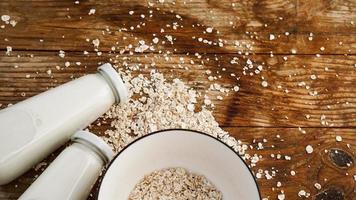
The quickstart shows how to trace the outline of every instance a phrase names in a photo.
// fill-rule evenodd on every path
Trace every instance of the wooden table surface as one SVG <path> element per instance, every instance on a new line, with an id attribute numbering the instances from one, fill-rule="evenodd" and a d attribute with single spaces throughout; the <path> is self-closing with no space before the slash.
<path id="1" fill-rule="evenodd" d="M 120 67 L 124 63 L 151 64 L 154 60 L 159 71 L 180 78 L 198 90 L 203 92 L 211 83 L 204 72 L 208 69 L 215 75 L 223 75 L 216 82 L 226 86 L 239 85 L 240 91 L 226 97 L 222 101 L 214 100 L 216 106 L 214 115 L 221 126 L 236 138 L 254 147 L 248 151 L 251 155 L 256 154 L 262 156 L 253 171 L 266 170 L 276 174 L 269 180 L 263 175 L 257 180 L 263 197 L 269 199 L 277 199 L 277 195 L 283 192 L 287 199 L 305 199 L 301 196 L 303 190 L 311 195 L 307 199 L 328 200 L 356 199 L 356 51 L 356 0 L 191 0 L 179 1 L 165 0 L 163 4 L 152 0 L 110 0 L 106 1 L 82 0 L 77 4 L 73 1 L 38 0 L 34 1 L 2 0 L 0 4 L 0 15 L 8 14 L 18 22 L 15 27 L 0 21 L 0 42 L 0 102 L 2 108 L 88 73 L 94 72 L 99 63 L 110 61 L 114 57 Z M 13 183 L 0 187 L 0 199 L 16 199 L 31 183 L 38 172 L 31 170 Z M 141 53 L 119 52 L 131 45 L 137 46 L 139 39 L 151 43 L 153 35 L 167 43 L 156 45 L 156 49 Z M 231 64 L 233 57 L 242 61 L 250 59 L 265 66 L 260 74 L 242 74 L 245 63 Z M 186 63 L 190 70 L 172 68 L 180 63 L 181 58 L 194 61 Z M 97 37 L 100 41 L 100 57 L 93 47 L 91 41 Z M 100 135 L 106 128 L 93 126 L 92 130 Z M 308 144 L 314 148 L 313 153 L 307 154 L 305 149 Z M 165 39 L 168 34 L 174 38 L 173 45 Z M 216 44 L 201 43 L 198 38 L 203 38 Z M 65 51 L 65 58 L 58 57 L 59 50 Z M 267 88 L 261 85 L 262 77 L 268 82 Z M 7 46 L 12 46 L 12 53 L 6 54 Z M 93 196 L 89 199 L 95 199 L 97 185 L 93 190 Z M 206 33 L 207 26 L 213 28 L 212 33 Z M 264 149 L 257 148 L 259 142 L 263 143 Z M 95 9 L 95 14 L 88 15 L 90 9 Z M 72 66 L 63 67 L 67 60 Z M 336 141 L 336 136 L 340 136 L 342 141 Z M 167 52 L 171 59 L 165 59 Z M 317 182 L 322 188 L 315 187 Z M 82 51 L 89 51 L 86 56 Z M 230 76 L 233 72 L 237 77 Z"/>

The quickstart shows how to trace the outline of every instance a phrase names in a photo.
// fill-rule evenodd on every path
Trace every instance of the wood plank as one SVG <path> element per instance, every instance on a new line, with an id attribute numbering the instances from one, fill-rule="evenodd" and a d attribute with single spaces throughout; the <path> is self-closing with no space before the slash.
<path id="1" fill-rule="evenodd" d="M 141 67 L 136 73 L 148 74 L 151 69 L 156 69 L 165 74 L 168 79 L 180 78 L 203 94 L 212 95 L 215 106 L 214 115 L 219 123 L 236 138 L 253 147 L 248 153 L 262 156 L 253 171 L 264 170 L 275 171 L 277 175 L 268 181 L 264 175 L 258 181 L 263 197 L 274 200 L 283 189 L 287 199 L 302 199 L 297 195 L 302 189 L 311 194 L 311 199 L 347 199 L 356 200 L 355 134 L 356 120 L 356 37 L 356 2 L 351 0 L 324 1 L 320 0 L 258 0 L 244 1 L 210 0 L 179 1 L 167 0 L 162 4 L 152 0 L 148 1 L 133 0 L 81 1 L 78 6 L 72 1 L 27 1 L 16 0 L 12 1 L 0 1 L 0 15 L 8 14 L 19 23 L 15 27 L 8 25 L 0 29 L 0 109 L 11 103 L 15 103 L 87 73 L 94 73 L 99 63 L 110 61 L 121 69 L 137 65 Z M 0 187 L 0 199 L 17 199 L 40 172 L 32 170 L 13 183 Z M 238 85 L 240 89 L 238 93 L 232 92 L 227 96 L 218 91 L 206 91 L 213 82 L 228 88 Z M 154 48 L 142 54 L 131 54 L 141 39 Z M 98 56 L 92 44 L 92 39 L 100 38 L 100 46 L 97 51 L 104 51 L 103 56 Z M 109 127 L 104 124 L 100 127 L 94 125 L 89 129 L 100 135 Z M 305 145 L 313 145 L 313 154 L 305 154 Z M 8 45 L 14 49 L 10 56 L 6 56 L 4 51 Z M 58 55 L 58 50 L 66 50 L 66 57 L 61 59 Z M 244 69 L 248 58 L 253 62 L 253 67 Z M 61 151 L 57 151 L 46 160 L 51 161 Z M 258 74 L 254 73 L 259 64 L 264 68 Z M 210 45 L 198 40 L 198 37 L 214 43 Z M 96 199 L 97 184 L 90 199 Z M 88 16 L 88 11 L 96 8 L 96 14 Z M 154 36 L 160 39 L 158 44 L 152 44 Z M 207 80 L 210 75 L 219 77 L 213 81 Z M 173 45 L 168 41 L 166 36 L 173 36 Z M 63 67 L 65 61 L 70 61 L 71 67 Z M 215 98 L 219 95 L 225 97 L 221 102 Z M 336 142 L 336 136 L 342 136 L 342 142 Z M 264 149 L 257 149 L 259 142 L 263 143 Z M 211 34 L 206 32 L 207 27 L 213 27 Z M 263 80 L 267 81 L 268 87 L 261 86 Z M 315 188 L 315 183 L 320 183 L 321 189 Z M 89 51 L 89 55 L 82 55 L 83 50 Z M 270 33 L 277 37 L 270 41 Z M 296 172 L 295 176 L 290 175 L 292 170 Z M 292 160 L 285 160 L 286 156 L 290 156 Z M 279 180 L 282 187 L 276 187 Z M 172 27 L 176 21 L 176 30 Z M 49 68 L 53 72 L 47 75 Z M 278 153 L 282 159 L 277 159 Z M 150 66 L 154 61 L 155 67 Z"/>
<path id="2" fill-rule="evenodd" d="M 167 57 L 153 54 L 128 56 L 124 55 L 104 54 L 98 57 L 93 53 L 85 56 L 81 53 L 67 53 L 64 59 L 59 57 L 56 52 L 42 52 L 22 53 L 19 59 L 15 53 L 11 56 L 0 56 L 0 103 L 5 105 L 22 100 L 70 80 L 88 73 L 94 73 L 99 62 L 110 61 L 117 64 L 120 69 L 137 65 L 142 67 L 135 73 L 149 74 L 150 70 L 157 69 L 169 78 L 180 78 L 202 93 L 211 96 L 217 111 L 215 115 L 221 126 L 253 126 L 276 127 L 326 127 L 330 126 L 339 127 L 356 127 L 356 69 L 354 65 L 356 61 L 356 56 L 323 56 L 319 57 L 304 55 L 288 56 L 286 61 L 283 55 L 273 57 L 261 55 L 249 56 L 255 66 L 245 71 L 248 75 L 243 75 L 243 68 L 246 64 L 246 58 L 235 54 L 215 55 L 208 55 L 198 58 L 193 55 L 174 55 Z M 241 91 L 225 93 L 207 90 L 212 83 L 217 83 L 226 88 L 231 88 L 238 85 Z M 210 82 L 205 70 L 211 70 L 211 76 L 222 77 Z M 262 63 L 263 69 L 259 74 L 255 74 L 256 67 Z M 262 86 L 262 76 L 268 84 L 266 88 Z M 239 64 L 231 64 L 231 60 L 235 57 Z M 64 67 L 65 60 L 71 63 L 70 67 Z M 51 76 L 46 73 L 47 69 L 53 70 Z M 225 98 L 221 101 L 216 99 L 218 95 Z M 59 70 L 55 69 L 57 65 L 63 67 Z M 81 61 L 81 65 L 77 66 L 75 62 Z M 155 67 L 150 66 L 152 62 L 156 63 Z M 25 55 L 32 54 L 33 58 Z M 249 76 L 251 71 L 254 76 Z M 15 64 L 19 68 L 14 68 Z M 30 74 L 30 78 L 25 77 Z M 233 72 L 235 77 L 231 76 Z"/>
<path id="3" fill-rule="evenodd" d="M 329 196 L 323 199 L 336 199 L 342 195 L 344 199 L 354 200 L 356 183 L 353 177 L 356 173 L 355 158 L 356 160 L 356 141 L 355 139 L 356 129 L 324 128 L 308 128 L 302 129 L 307 133 L 303 134 L 298 128 L 248 128 L 226 127 L 225 130 L 229 131 L 231 135 L 240 140 L 245 144 L 249 144 L 254 148 L 247 151 L 251 155 L 255 154 L 262 156 L 256 167 L 251 168 L 256 174 L 263 169 L 263 176 L 257 179 L 259 187 L 262 193 L 262 197 L 272 199 L 277 199 L 277 195 L 283 190 L 287 199 L 299 199 L 298 194 L 300 190 L 305 190 L 314 199 L 320 200 L 323 192 L 328 191 L 335 189 L 341 193 L 335 197 Z M 33 181 L 36 174 L 38 175 L 46 166 L 37 171 L 31 170 L 13 183 L 0 187 L 0 199 L 3 200 L 17 199 Z M 101 127 L 93 126 L 92 131 L 96 133 L 105 131 L 105 127 Z M 307 154 L 304 148 L 308 145 L 312 145 L 314 149 L 313 153 Z M 98 185 L 93 190 L 91 199 L 96 199 Z M 275 172 L 271 179 L 267 179 L 264 172 L 267 169 L 270 175 Z M 47 161 L 51 162 L 60 151 L 56 151 Z M 342 167 L 343 161 L 350 161 L 350 166 Z M 340 154 L 331 154 L 332 149 L 338 149 Z M 341 136 L 343 141 L 339 142 L 335 141 L 336 136 Z M 321 184 L 321 189 L 314 188 L 315 183 Z M 258 143 L 262 143 L 263 149 L 258 148 Z M 329 155 L 334 155 L 333 159 L 338 162 L 333 162 Z M 281 186 L 277 188 L 277 182 L 281 182 Z M 291 160 L 286 160 L 285 156 L 291 157 Z M 292 170 L 296 173 L 293 177 L 291 174 Z M 274 158 L 270 157 L 274 154 Z"/>
<path id="4" fill-rule="evenodd" d="M 286 1 L 247 1 L 231 3 L 230 1 L 191 1 L 171 3 L 167 2 L 163 4 L 155 3 L 150 6 L 146 1 L 107 1 L 103 2 L 91 1 L 80 2 L 79 6 L 70 1 L 37 1 L 33 2 L 13 1 L 0 1 L 0 13 L 7 13 L 19 22 L 14 28 L 7 24 L 6 29 L 0 29 L 0 48 L 4 50 L 6 46 L 12 46 L 14 50 L 54 50 L 81 51 L 87 49 L 92 49 L 92 43 L 86 41 L 87 38 L 91 40 L 99 38 L 101 42 L 99 50 L 104 51 L 109 51 L 113 45 L 120 50 L 130 45 L 137 46 L 140 39 L 152 45 L 152 38 L 157 37 L 160 41 L 151 52 L 156 52 L 160 50 L 181 53 L 189 52 L 212 53 L 236 53 L 237 51 L 269 54 L 272 50 L 275 54 L 290 54 L 293 48 L 300 54 L 355 54 L 356 38 L 352 37 L 356 32 L 355 26 L 350 22 L 356 19 L 355 4 L 350 1 L 336 1 L 331 4 L 323 1 L 314 1 L 312 8 L 308 8 L 309 4 L 305 1 L 290 0 Z M 199 37 L 215 43 L 210 45 L 198 41 Z M 167 34 L 174 38 L 173 46 L 166 38 Z M 97 12 L 89 17 L 88 13 L 91 8 L 95 8 Z M 214 28 L 212 33 L 206 33 L 207 26 Z M 311 32 L 314 36 L 310 42 L 308 37 Z M 270 34 L 275 35 L 276 39 L 270 40 Z M 177 29 L 171 28 L 176 21 Z M 219 47 L 219 40 L 223 43 L 223 47 Z M 140 17 L 141 13 L 145 15 L 144 19 Z M 241 46 L 236 46 L 236 42 L 240 42 Z M 135 11 L 131 16 L 128 11 Z M 166 29 L 161 34 L 161 28 Z M 152 10 L 152 17 L 148 16 Z M 130 27 L 137 27 L 131 31 Z M 321 51 L 321 46 L 326 49 Z M 180 18 L 175 17 L 178 13 Z M 165 40 L 165 44 L 160 43 Z M 290 35 L 286 36 L 287 31 Z"/>
<path id="5" fill-rule="evenodd" d="M 318 0 L 313 1 L 303 0 L 298 0 L 298 11 L 297 15 L 298 21 L 297 28 L 298 26 L 298 31 L 305 32 L 313 32 L 316 30 L 321 30 L 326 32 L 339 33 L 343 33 L 349 31 L 354 34 L 356 30 L 355 28 L 356 12 L 356 2 L 347 0 L 326 1 Z"/>
<path id="6" fill-rule="evenodd" d="M 355 200 L 356 194 L 356 183 L 354 176 L 356 173 L 355 161 L 356 155 L 356 148 L 355 129 L 311 128 L 302 129 L 305 133 L 304 135 L 299 129 L 273 128 L 249 128 L 225 128 L 234 137 L 253 145 L 253 149 L 249 151 L 251 155 L 256 154 L 262 157 L 253 170 L 255 172 L 268 170 L 271 175 L 273 170 L 277 174 L 268 180 L 263 172 L 262 178 L 257 179 L 262 192 L 262 196 L 271 199 L 277 199 L 277 195 L 283 190 L 287 199 L 304 199 L 297 194 L 302 190 L 310 194 L 310 199 L 346 199 Z M 341 160 L 349 160 L 350 166 L 341 167 L 342 162 L 335 162 L 329 157 L 335 153 L 333 149 L 337 149 L 340 153 L 336 156 Z M 314 149 L 313 153 L 307 154 L 305 149 L 307 145 L 311 145 Z M 331 189 L 338 191 L 343 195 L 332 196 Z M 341 136 L 342 140 L 340 143 L 335 140 L 336 136 Z M 315 183 L 319 183 L 322 187 L 319 190 L 315 187 Z M 258 143 L 263 143 L 263 149 L 258 149 Z M 329 194 L 321 198 L 324 192 L 329 192 Z M 277 182 L 281 182 L 282 187 L 277 187 Z M 290 156 L 291 160 L 285 159 L 285 156 Z M 291 171 L 295 171 L 295 176 L 291 175 Z M 264 138 L 268 142 L 263 142 Z M 280 160 L 277 155 L 281 156 Z M 346 155 L 340 154 L 344 152 Z M 274 158 L 270 157 L 274 154 Z"/>

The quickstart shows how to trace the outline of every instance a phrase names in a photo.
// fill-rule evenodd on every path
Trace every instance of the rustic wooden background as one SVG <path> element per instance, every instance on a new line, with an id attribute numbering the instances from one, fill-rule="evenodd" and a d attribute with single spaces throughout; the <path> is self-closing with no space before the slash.
<path id="1" fill-rule="evenodd" d="M 253 170 L 267 170 L 276 172 L 276 176 L 269 180 L 264 177 L 257 179 L 263 198 L 274 199 L 283 191 L 288 199 L 304 199 L 298 196 L 299 191 L 304 190 L 310 194 L 309 199 L 326 200 L 356 199 L 356 169 L 355 165 L 356 151 L 356 59 L 355 51 L 356 43 L 356 0 L 195 0 L 175 1 L 167 0 L 162 4 L 156 1 L 130 0 L 110 0 L 106 1 L 82 0 L 77 5 L 73 1 L 37 0 L 39 1 L 0 0 L 0 15 L 8 14 L 19 23 L 15 27 L 8 25 L 0 29 L 0 104 L 4 107 L 11 103 L 15 103 L 79 76 L 94 72 L 99 63 L 109 61 L 113 56 L 118 55 L 116 59 L 119 66 L 124 62 L 149 64 L 154 60 L 159 71 L 183 79 L 198 90 L 204 90 L 210 83 L 204 74 L 206 69 L 216 72 L 225 67 L 222 78 L 217 81 L 224 85 L 240 84 L 240 91 L 227 97 L 222 101 L 213 101 L 216 105 L 215 116 L 222 127 L 235 137 L 255 147 L 248 153 L 262 155 L 262 159 Z M 232 43 L 235 41 L 245 42 L 252 45 L 249 57 L 260 63 L 264 62 L 269 67 L 257 76 L 242 76 L 242 66 L 230 63 L 231 57 L 245 58 Z M 110 51 L 114 43 L 118 52 L 131 44 L 137 44 L 139 40 L 151 41 L 153 33 L 162 40 L 167 33 L 177 39 L 173 43 L 160 44 L 156 50 L 141 54 L 125 52 L 121 55 Z M 0 187 L 0 199 L 16 199 L 31 183 L 38 172 L 31 170 L 13 183 Z M 225 40 L 226 44 L 222 47 L 208 45 L 192 39 L 193 36 L 206 38 L 214 41 Z M 197 60 L 195 64 L 187 64 L 191 70 L 176 69 L 171 73 L 172 66 L 179 64 L 180 57 L 190 60 Z M 86 38 L 92 39 L 99 38 L 102 55 L 98 56 Z M 160 29 L 176 21 L 180 26 L 177 30 L 166 28 L 166 32 L 161 33 Z M 196 59 L 195 53 L 203 55 L 205 68 L 198 67 L 202 59 Z M 165 60 L 160 50 L 165 53 L 169 51 L 173 54 L 170 60 Z M 307 154 L 304 149 L 308 144 L 314 147 L 313 154 Z M 265 77 L 269 85 L 265 88 L 261 86 L 261 75 Z M 267 139 L 263 149 L 257 150 L 257 143 Z M 100 133 L 106 128 L 93 126 L 92 131 Z M 14 49 L 10 56 L 5 54 L 7 45 Z M 206 27 L 215 27 L 211 34 L 204 34 Z M 63 49 L 66 53 L 65 58 L 60 58 L 57 53 Z M 141 14 L 149 15 L 151 10 L 154 17 L 142 19 Z M 96 8 L 96 14 L 88 16 L 90 8 Z M 241 77 L 239 81 L 228 75 L 234 73 Z M 298 86 L 303 80 L 311 89 Z M 130 30 L 131 26 L 136 26 L 145 22 L 144 26 Z M 71 67 L 63 67 L 65 61 L 71 61 Z M 319 91 L 316 96 L 309 95 L 309 91 Z M 342 136 L 342 142 L 336 142 L 335 136 Z M 276 40 L 269 40 L 270 34 L 276 35 Z M 96 186 L 90 199 L 95 199 Z M 315 183 L 320 183 L 321 189 L 314 187 Z M 314 80 L 310 78 L 314 73 L 318 77 Z M 284 155 L 291 156 L 291 160 L 284 159 Z M 52 74 L 46 74 L 47 69 L 52 69 Z M 84 50 L 90 51 L 88 55 L 83 55 Z M 177 20 L 176 14 L 181 16 L 182 20 Z M 58 71 L 56 65 L 64 68 Z M 119 31 L 119 27 L 129 29 Z M 295 175 L 291 176 L 291 171 L 296 171 Z M 277 182 L 281 182 L 281 186 L 277 188 Z M 81 61 L 80 67 L 74 64 Z M 313 40 L 307 39 L 312 34 Z M 128 14 L 132 10 L 134 15 Z M 28 73 L 31 77 L 25 78 Z M 277 154 L 282 156 L 279 160 Z"/>

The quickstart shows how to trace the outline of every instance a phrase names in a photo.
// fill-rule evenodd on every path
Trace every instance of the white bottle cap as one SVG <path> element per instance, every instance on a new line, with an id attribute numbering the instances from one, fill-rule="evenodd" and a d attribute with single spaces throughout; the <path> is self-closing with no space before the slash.
<path id="1" fill-rule="evenodd" d="M 88 131 L 86 131 L 80 130 L 82 131 L 78 131 L 72 136 L 71 140 L 75 142 L 81 143 L 85 145 L 88 145 L 93 148 L 92 149 L 102 157 L 106 163 L 108 163 L 113 159 L 114 155 L 114 153 L 111 148 L 104 140 L 92 133 Z"/>
<path id="2" fill-rule="evenodd" d="M 112 66 L 110 63 L 106 63 L 102 65 L 97 69 L 100 74 L 107 80 L 114 93 L 115 97 L 117 103 L 125 103 L 128 99 L 128 92 L 126 87 L 121 78 L 117 72 Z"/>

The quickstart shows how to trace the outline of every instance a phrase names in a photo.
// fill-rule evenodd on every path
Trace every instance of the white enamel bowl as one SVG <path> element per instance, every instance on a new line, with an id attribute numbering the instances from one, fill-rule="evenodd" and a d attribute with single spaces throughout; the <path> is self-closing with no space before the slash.
<path id="1" fill-rule="evenodd" d="M 194 131 L 184 130 L 166 130 L 150 134 L 132 143 L 119 153 L 111 163 L 103 178 L 100 188 L 98 198 L 100 200 L 127 200 L 130 193 L 138 182 L 146 175 L 156 170 L 172 167 L 182 167 L 194 173 L 203 175 L 215 185 L 223 194 L 223 200 L 259 200 L 260 196 L 257 184 L 247 166 L 237 154 L 225 144 L 214 138 L 205 134 Z"/>

